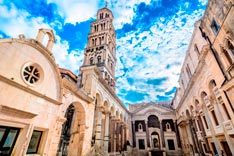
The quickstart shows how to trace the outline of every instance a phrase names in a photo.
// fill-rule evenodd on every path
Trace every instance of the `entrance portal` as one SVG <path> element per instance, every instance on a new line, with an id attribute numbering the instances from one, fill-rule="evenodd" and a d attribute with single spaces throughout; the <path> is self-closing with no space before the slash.
<path id="1" fill-rule="evenodd" d="M 72 126 L 73 118 L 75 110 L 74 106 L 72 105 L 70 105 L 67 110 L 65 116 L 66 120 L 67 119 L 65 123 L 63 124 L 62 131 L 61 135 L 60 140 L 58 151 L 58 155 L 61 156 L 67 156 L 68 154 L 68 148 L 71 135 Z"/>

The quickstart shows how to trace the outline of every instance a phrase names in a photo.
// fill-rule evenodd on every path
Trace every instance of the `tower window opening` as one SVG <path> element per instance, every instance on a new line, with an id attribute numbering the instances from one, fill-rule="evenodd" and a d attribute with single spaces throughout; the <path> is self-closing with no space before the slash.
<path id="1" fill-rule="evenodd" d="M 92 56 L 90 59 L 90 65 L 94 64 L 94 61 Z"/>
<path id="2" fill-rule="evenodd" d="M 101 56 L 98 56 L 97 59 L 98 63 L 101 63 Z"/>

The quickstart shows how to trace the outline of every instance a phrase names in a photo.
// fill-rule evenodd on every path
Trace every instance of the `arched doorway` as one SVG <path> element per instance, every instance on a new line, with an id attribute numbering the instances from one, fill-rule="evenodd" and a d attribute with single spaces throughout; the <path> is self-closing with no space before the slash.
<path id="1" fill-rule="evenodd" d="M 74 116 L 75 111 L 75 107 L 72 105 L 70 105 L 67 110 L 65 114 L 66 121 L 65 122 L 62 127 L 62 131 L 61 135 L 60 140 L 58 151 L 58 156 L 67 156 L 68 154 L 68 148 L 71 135 L 72 124 Z"/>
<path id="2" fill-rule="evenodd" d="M 83 106 L 79 103 L 72 103 L 67 109 L 65 115 L 66 120 L 63 125 L 61 134 L 60 141 L 59 145 L 58 152 L 57 156 L 77 156 L 82 155 L 83 144 L 85 133 L 85 112 Z"/>
<path id="3" fill-rule="evenodd" d="M 158 133 L 156 132 L 152 132 L 151 135 L 152 147 L 158 149 L 160 149 L 160 138 Z"/>

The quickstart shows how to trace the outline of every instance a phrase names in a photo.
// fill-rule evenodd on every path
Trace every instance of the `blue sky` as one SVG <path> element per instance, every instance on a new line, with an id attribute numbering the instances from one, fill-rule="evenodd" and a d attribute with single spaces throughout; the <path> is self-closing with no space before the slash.
<path id="1" fill-rule="evenodd" d="M 189 41 L 192 34 L 195 21 L 202 17 L 208 0 L 108 0 L 108 6 L 113 12 L 115 18 L 114 23 L 117 35 L 117 61 L 116 74 L 117 88 L 116 92 L 119 97 L 126 105 L 130 103 L 151 102 L 170 100 L 173 98 L 176 89 L 180 71 Z M 87 39 L 87 35 L 90 29 L 90 24 L 96 17 L 97 10 L 105 6 L 105 1 L 101 0 L 68 0 L 64 1 L 58 0 L 24 0 L 0 0 L 0 38 L 11 37 L 17 38 L 19 34 L 23 34 L 28 38 L 35 38 L 39 28 L 49 28 L 54 30 L 57 42 L 53 49 L 53 53 L 57 63 L 60 67 L 68 69 L 78 74 L 79 68 L 83 60 L 83 51 L 86 45 Z"/>

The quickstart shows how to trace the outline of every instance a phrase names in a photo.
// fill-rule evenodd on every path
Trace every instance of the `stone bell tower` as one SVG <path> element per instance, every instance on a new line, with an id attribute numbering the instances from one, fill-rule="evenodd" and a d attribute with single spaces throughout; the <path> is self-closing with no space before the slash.
<path id="1" fill-rule="evenodd" d="M 97 15 L 97 19 L 91 23 L 91 27 L 89 32 L 87 45 L 84 52 L 84 61 L 82 67 L 83 69 L 87 67 L 93 66 L 97 66 L 100 71 L 102 74 L 103 78 L 111 89 L 115 92 L 115 85 L 116 83 L 115 78 L 116 56 L 116 35 L 114 27 L 112 22 L 114 17 L 112 13 L 109 9 L 108 10 L 107 5 L 103 8 L 98 10 Z"/>

